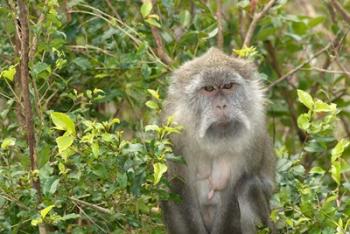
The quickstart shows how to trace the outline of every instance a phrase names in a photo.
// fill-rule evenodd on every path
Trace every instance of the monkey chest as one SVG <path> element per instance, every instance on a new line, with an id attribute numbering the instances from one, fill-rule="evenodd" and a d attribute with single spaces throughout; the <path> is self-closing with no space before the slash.
<path id="1" fill-rule="evenodd" d="M 196 183 L 195 181 L 196 187 L 197 197 L 199 201 L 200 205 L 218 205 L 220 202 L 220 195 L 223 190 L 225 190 L 230 183 L 232 175 L 231 172 L 231 164 L 227 158 L 218 158 L 210 160 L 198 162 L 196 169 Z"/>

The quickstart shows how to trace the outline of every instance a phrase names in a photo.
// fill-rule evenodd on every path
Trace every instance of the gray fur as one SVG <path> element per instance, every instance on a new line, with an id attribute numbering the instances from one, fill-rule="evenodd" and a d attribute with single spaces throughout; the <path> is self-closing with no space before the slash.
<path id="1" fill-rule="evenodd" d="M 186 164 L 169 163 L 168 177 L 172 184 L 172 192 L 178 193 L 183 199 L 181 203 L 166 201 L 162 203 L 165 220 L 169 233 L 210 233 L 215 234 L 224 233 L 251 234 L 256 233 L 256 224 L 261 223 L 272 226 L 269 220 L 269 201 L 273 188 L 275 169 L 275 160 L 270 140 L 265 127 L 265 102 L 263 90 L 258 80 L 256 69 L 252 63 L 225 55 L 220 50 L 213 48 L 202 56 L 186 63 L 176 70 L 173 75 L 165 105 L 164 117 L 173 116 L 175 121 L 184 128 L 182 133 L 173 137 L 175 153 L 184 157 Z M 201 94 L 204 86 L 213 86 L 218 87 L 231 82 L 235 83 L 233 91 L 221 89 L 214 96 L 210 97 Z"/>

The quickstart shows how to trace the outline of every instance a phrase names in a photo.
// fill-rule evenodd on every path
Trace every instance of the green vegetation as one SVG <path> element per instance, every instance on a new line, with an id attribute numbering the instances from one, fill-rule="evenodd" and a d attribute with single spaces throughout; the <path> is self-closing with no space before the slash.
<path id="1" fill-rule="evenodd" d="M 172 153 L 169 135 L 181 131 L 181 127 L 174 125 L 171 119 L 161 125 L 159 118 L 171 72 L 181 64 L 201 54 L 214 45 L 228 53 L 254 59 L 267 90 L 268 124 L 278 158 L 277 188 L 272 203 L 272 217 L 280 233 L 350 233 L 350 149 L 349 145 L 350 127 L 350 0 L 296 1 L 276 0 L 205 0 L 183 1 L 176 0 L 142 1 L 121 0 L 117 1 L 0 0 L 0 117 L 0 233 L 165 233 L 158 201 L 178 198 L 167 193 L 167 181 L 163 176 L 167 169 L 165 160 L 181 161 L 181 157 Z"/>

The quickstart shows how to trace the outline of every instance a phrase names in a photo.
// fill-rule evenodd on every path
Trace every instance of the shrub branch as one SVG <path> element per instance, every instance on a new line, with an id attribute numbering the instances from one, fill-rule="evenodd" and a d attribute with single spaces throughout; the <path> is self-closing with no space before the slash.
<path id="1" fill-rule="evenodd" d="M 258 21 L 260 21 L 267 13 L 274 4 L 277 1 L 275 0 L 270 0 L 259 13 L 254 13 L 253 18 L 248 28 L 244 41 L 243 46 L 249 47 L 252 39 L 253 34 L 256 28 Z"/>

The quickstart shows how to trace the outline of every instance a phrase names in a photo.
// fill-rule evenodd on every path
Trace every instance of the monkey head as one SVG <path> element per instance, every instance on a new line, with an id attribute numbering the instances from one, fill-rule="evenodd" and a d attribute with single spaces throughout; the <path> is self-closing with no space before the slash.
<path id="1" fill-rule="evenodd" d="M 253 64 L 247 61 L 229 56 L 215 48 L 211 48 L 210 50 L 200 57 L 186 63 L 175 71 L 173 75 L 168 94 L 168 103 L 165 103 L 169 113 L 174 115 L 175 121 L 182 125 L 185 131 L 189 130 L 199 142 L 211 145 L 220 142 L 231 141 L 239 139 L 249 138 L 249 134 L 257 129 L 261 128 L 265 121 L 264 116 L 264 94 L 257 78 L 257 73 Z"/>

